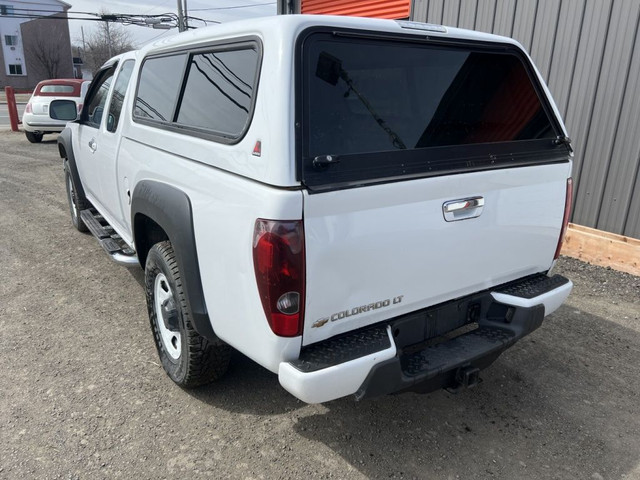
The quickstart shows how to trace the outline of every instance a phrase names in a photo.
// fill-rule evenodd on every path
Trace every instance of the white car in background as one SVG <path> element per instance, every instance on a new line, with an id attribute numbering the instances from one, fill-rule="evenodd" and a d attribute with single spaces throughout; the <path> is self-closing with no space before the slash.
<path id="1" fill-rule="evenodd" d="M 53 79 L 41 81 L 35 88 L 32 96 L 26 106 L 22 119 L 22 123 L 27 139 L 32 143 L 39 143 L 45 133 L 58 133 L 63 130 L 67 122 L 63 120 L 52 118 L 49 113 L 49 106 L 52 101 L 61 99 L 75 101 L 79 113 L 91 80 L 75 79 Z"/>

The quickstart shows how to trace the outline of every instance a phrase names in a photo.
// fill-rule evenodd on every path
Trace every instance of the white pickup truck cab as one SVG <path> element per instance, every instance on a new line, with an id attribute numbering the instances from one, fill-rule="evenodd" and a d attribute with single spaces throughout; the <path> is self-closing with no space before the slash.
<path id="1" fill-rule="evenodd" d="M 536 329 L 567 297 L 573 285 L 566 278 L 548 273 L 556 261 L 570 210 L 572 150 L 557 109 L 544 82 L 519 43 L 507 38 L 421 23 L 359 18 L 290 15 L 235 22 L 181 34 L 109 60 L 93 79 L 80 119 L 70 123 L 57 141 L 64 164 L 72 221 L 80 231 L 90 230 L 116 262 L 144 267 L 149 317 L 159 356 L 168 375 L 179 385 L 190 388 L 217 379 L 227 368 L 231 346 L 278 375 L 281 385 L 304 402 L 318 403 L 353 394 L 357 399 L 394 392 L 460 388 L 477 384 L 479 372 L 519 339 Z"/>

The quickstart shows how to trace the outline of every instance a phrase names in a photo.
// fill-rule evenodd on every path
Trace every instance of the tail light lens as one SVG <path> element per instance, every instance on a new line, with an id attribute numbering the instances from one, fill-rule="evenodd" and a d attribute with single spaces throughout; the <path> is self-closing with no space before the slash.
<path id="1" fill-rule="evenodd" d="M 302 220 L 290 221 L 280 221 L 257 219 L 255 225 L 253 243 L 253 253 L 254 267 L 258 288 L 264 311 L 272 331 L 279 336 L 288 337 L 299 336 L 302 332 L 302 324 L 304 316 L 305 282 L 305 267 L 304 234 Z"/>
<path id="2" fill-rule="evenodd" d="M 567 179 L 566 192 L 565 206 L 562 226 L 560 235 L 556 251 L 554 256 L 554 260 L 558 259 L 560 254 L 569 221 L 570 214 L 572 206 L 573 184 L 572 178 L 571 177 Z"/>
<path id="3" fill-rule="evenodd" d="M 32 112 L 32 105 L 29 101 L 25 107 L 24 113 L 28 113 L 31 114 Z"/>

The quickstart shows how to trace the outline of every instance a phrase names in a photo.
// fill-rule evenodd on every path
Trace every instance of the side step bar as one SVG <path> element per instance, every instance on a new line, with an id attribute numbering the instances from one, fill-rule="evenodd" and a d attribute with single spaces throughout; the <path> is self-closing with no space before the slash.
<path id="1" fill-rule="evenodd" d="M 81 219 L 90 231 L 96 238 L 102 247 L 115 263 L 129 267 L 138 266 L 139 262 L 134 250 L 129 247 L 101 215 L 95 209 L 91 208 L 80 212 Z"/>

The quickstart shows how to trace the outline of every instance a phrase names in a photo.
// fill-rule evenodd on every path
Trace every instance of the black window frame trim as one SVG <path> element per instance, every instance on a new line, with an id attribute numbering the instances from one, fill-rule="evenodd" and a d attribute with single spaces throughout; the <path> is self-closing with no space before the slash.
<path id="1" fill-rule="evenodd" d="M 95 75 L 84 97 L 83 106 L 80 117 L 77 121 L 78 123 L 92 128 L 99 129 L 102 123 L 102 119 L 100 124 L 96 126 L 88 121 L 88 104 L 91 102 L 87 100 L 92 98 L 94 92 L 100 88 L 104 82 L 103 81 L 97 82 L 95 80 L 102 80 L 102 78 L 109 70 L 113 70 L 113 74 L 112 77 L 114 77 L 119 64 L 119 59 L 103 66 Z M 108 99 L 109 92 L 107 92 L 107 97 Z M 108 90 L 111 90 L 111 85 Z"/>
<path id="2" fill-rule="evenodd" d="M 243 140 L 252 124 L 258 93 L 263 57 L 263 44 L 259 37 L 252 35 L 226 39 L 188 47 L 184 46 L 148 55 L 140 63 L 133 101 L 133 107 L 131 111 L 131 118 L 134 123 L 148 126 L 175 133 L 183 134 L 227 145 L 235 145 Z M 254 49 L 257 53 L 256 73 L 252 84 L 253 94 L 251 100 L 246 124 L 243 130 L 237 135 L 230 135 L 212 130 L 197 127 L 178 124 L 176 120 L 188 80 L 189 66 L 194 55 L 227 51 L 245 50 Z M 171 122 L 142 118 L 135 115 L 135 104 L 138 97 L 141 76 L 146 60 L 179 55 L 186 54 L 186 59 L 180 82 L 179 91 L 172 112 Z"/>
<path id="3" fill-rule="evenodd" d="M 531 62 L 523 50 L 512 43 L 471 40 L 433 36 L 429 34 L 406 34 L 390 32 L 382 32 L 325 26 L 314 26 L 303 30 L 297 37 L 295 47 L 295 108 L 295 159 L 296 177 L 311 193 L 315 193 L 422 178 L 475 172 L 493 169 L 510 168 L 568 162 L 573 154 L 570 145 L 556 140 L 565 134 Z M 342 155 L 338 152 L 325 152 L 329 154 L 337 154 L 341 163 L 338 173 L 334 165 L 314 169 L 311 157 L 305 157 L 304 150 L 308 142 L 308 126 L 305 121 L 306 96 L 304 86 L 305 67 L 304 62 L 305 44 L 311 36 L 320 33 L 339 37 L 402 42 L 448 47 L 461 47 L 478 51 L 513 54 L 521 61 L 543 108 L 558 138 L 474 144 L 378 152 L 370 152 Z M 445 168 L 443 154 L 448 150 L 462 155 L 448 162 L 456 164 L 458 168 Z M 401 167 L 388 167 L 385 160 L 390 155 L 402 156 Z M 362 175 L 362 165 L 366 158 L 367 175 Z M 433 157 L 424 160 L 425 152 L 434 153 Z M 345 163 L 352 168 L 343 169 Z"/>

